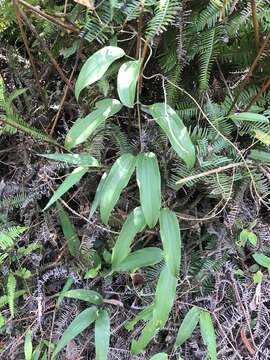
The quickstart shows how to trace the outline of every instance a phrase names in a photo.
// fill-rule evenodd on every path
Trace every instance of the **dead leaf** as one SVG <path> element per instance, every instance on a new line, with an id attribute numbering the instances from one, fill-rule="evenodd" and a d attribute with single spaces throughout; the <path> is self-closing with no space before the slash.
<path id="1" fill-rule="evenodd" d="M 85 6 L 91 10 L 94 10 L 95 8 L 94 0 L 73 0 L 77 3 L 81 5 Z"/>

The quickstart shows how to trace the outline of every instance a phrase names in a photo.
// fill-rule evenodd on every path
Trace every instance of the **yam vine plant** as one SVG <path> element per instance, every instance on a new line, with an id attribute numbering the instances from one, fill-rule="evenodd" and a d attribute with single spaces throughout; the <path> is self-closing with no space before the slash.
<path id="1" fill-rule="evenodd" d="M 269 93 L 267 83 L 269 75 L 269 55 L 270 7 L 268 1 L 257 1 L 256 14 L 250 1 L 239 1 L 112 0 L 108 1 L 76 1 L 76 5 L 45 2 L 43 10 L 36 8 L 38 2 L 18 2 L 24 11 L 31 11 L 31 19 L 49 42 L 60 22 L 45 23 L 33 17 L 44 10 L 47 17 L 54 11 L 60 11 L 64 19 L 59 26 L 75 29 L 55 45 L 51 55 L 64 59 L 66 67 L 75 53 L 80 67 L 74 86 L 74 97 L 81 108 L 79 118 L 57 126 L 58 141 L 45 131 L 31 125 L 17 113 L 14 101 L 27 93 L 27 89 L 16 90 L 9 95 L 2 80 L 0 84 L 0 133 L 3 138 L 26 136 L 34 139 L 34 156 L 49 172 L 38 171 L 38 177 L 49 184 L 45 192 L 32 201 L 45 219 L 49 217 L 60 225 L 69 259 L 81 269 L 85 279 L 108 281 L 127 275 L 133 280 L 138 276 L 147 290 L 142 290 L 142 310 L 120 326 L 134 335 L 129 348 L 133 356 L 143 356 L 157 337 L 171 325 L 172 312 L 177 319 L 169 349 L 153 355 L 152 360 L 173 358 L 186 359 L 205 358 L 213 360 L 241 352 L 233 346 L 223 355 L 222 340 L 231 346 L 231 328 L 240 335 L 245 347 L 243 353 L 262 355 L 252 336 L 253 327 L 259 327 L 257 335 L 264 330 L 258 324 L 262 316 L 238 318 L 233 316 L 230 324 L 226 309 L 222 324 L 217 321 L 219 291 L 225 299 L 225 283 L 234 289 L 239 303 L 239 295 L 235 280 L 238 275 L 241 290 L 247 284 L 259 292 L 270 268 L 269 245 L 262 218 L 251 210 L 246 196 L 260 209 L 269 209 L 269 170 L 270 154 Z M 36 334 L 42 318 L 38 315 L 38 326 L 28 328 L 24 337 L 24 358 L 29 359 L 60 359 L 72 347 L 83 332 L 87 330 L 96 351 L 89 358 L 105 360 L 110 358 L 110 340 L 114 306 L 122 305 L 120 300 L 108 299 L 99 288 L 84 288 L 73 273 L 60 268 L 39 277 L 36 296 L 40 315 L 41 299 L 45 298 L 43 286 L 49 278 L 65 280 L 64 286 L 53 295 L 55 306 L 49 338 L 43 338 L 36 344 Z M 31 232 L 31 226 L 20 226 L 19 217 L 9 221 L 10 209 L 17 204 L 22 207 L 31 191 L 23 193 L 1 199 L 0 206 L 4 211 L 0 219 L 0 266 L 7 266 L 0 304 L 6 310 L 0 318 L 0 327 L 4 330 L 15 317 L 18 302 L 24 297 L 30 296 L 29 281 L 34 276 L 28 268 L 21 265 L 25 256 L 45 249 L 36 244 L 23 245 L 25 232 Z M 52 341 L 55 316 L 67 299 L 72 299 L 84 309 L 76 308 L 71 321 L 59 322 L 60 333 L 56 341 Z M 95 231 L 99 231 L 99 251 L 93 250 L 94 233 L 85 247 L 81 224 L 73 224 L 72 215 L 77 216 Z M 0 6 L 7 9 L 6 17 L 0 27 L 0 39 L 5 36 L 17 20 L 10 5 L 4 0 Z M 75 210 L 79 196 L 87 199 L 88 210 Z M 150 277 L 152 271 L 154 279 L 149 287 L 140 278 L 144 272 Z M 176 303 L 183 306 L 180 319 L 174 308 Z M 43 64 L 48 60 L 39 53 L 36 58 Z M 194 287 L 194 300 L 185 296 Z M 92 173 L 99 179 L 97 186 L 92 183 Z M 63 169 L 68 176 L 58 184 Z M 75 187 L 79 190 L 70 199 L 68 195 Z M 219 219 L 208 228 L 207 221 Z M 249 292 L 243 301 L 246 305 L 250 297 Z M 259 23 L 259 35 L 253 25 Z M 192 215 L 184 211 L 190 206 Z M 217 286 L 215 300 L 211 296 Z M 219 221 L 223 215 L 222 231 Z M 197 228 L 189 224 L 197 221 Z M 253 342 L 245 336 L 248 332 Z M 52 196 L 44 202 L 52 190 Z M 247 209 L 245 215 L 240 207 Z M 72 86 L 72 77 L 67 86 Z"/>

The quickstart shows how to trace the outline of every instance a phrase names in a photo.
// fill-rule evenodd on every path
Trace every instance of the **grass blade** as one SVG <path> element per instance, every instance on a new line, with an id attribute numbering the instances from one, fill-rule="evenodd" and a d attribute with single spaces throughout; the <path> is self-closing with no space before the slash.
<path id="1" fill-rule="evenodd" d="M 92 218 L 93 215 L 100 204 L 101 195 L 103 191 L 103 186 L 104 186 L 107 175 L 106 171 L 102 176 L 101 178 L 95 194 L 95 197 L 92 203 L 89 215 L 89 219 Z"/>
<path id="2" fill-rule="evenodd" d="M 156 354 L 149 359 L 151 360 L 168 360 L 168 355 L 165 353 L 158 353 Z"/>
<path id="3" fill-rule="evenodd" d="M 210 357 L 211 360 L 217 360 L 216 339 L 216 337 L 212 320 L 210 315 L 209 312 L 205 311 L 201 311 L 200 316 L 200 325 L 201 333 L 204 343 L 207 347 L 208 353 Z"/>
<path id="4" fill-rule="evenodd" d="M 150 321 L 143 329 L 140 336 L 138 340 L 132 340 L 131 351 L 132 353 L 136 355 L 140 353 L 150 342 L 154 337 L 156 334 L 158 330 L 156 326 L 153 322 L 154 321 Z"/>
<path id="5" fill-rule="evenodd" d="M 183 320 L 179 329 L 176 340 L 176 344 L 177 346 L 181 346 L 184 342 L 190 338 L 193 332 L 199 321 L 201 311 L 198 307 L 194 306 L 188 311 Z"/>
<path id="6" fill-rule="evenodd" d="M 105 310 L 101 310 L 95 323 L 95 342 L 96 356 L 96 360 L 107 360 L 108 353 L 109 349 L 110 335 L 110 319 L 107 311 Z"/>
<path id="7" fill-rule="evenodd" d="M 140 193 L 140 200 L 142 209 L 147 225 L 151 228 L 155 226 L 158 220 L 160 211 L 161 203 L 161 182 L 158 162 L 156 157 L 154 153 L 144 153 L 137 156 L 136 170 L 137 180 L 138 185 Z"/>
<path id="8" fill-rule="evenodd" d="M 32 342 L 32 331 L 30 330 L 28 330 L 25 337 L 24 348 L 24 352 L 25 360 L 32 360 L 33 347 Z"/>
<path id="9" fill-rule="evenodd" d="M 69 290 L 64 293 L 63 294 L 64 297 L 77 299 L 92 303 L 96 305 L 100 305 L 103 303 L 103 299 L 101 295 L 98 293 L 94 291 L 86 289 L 72 289 L 74 290 Z"/>
<path id="10" fill-rule="evenodd" d="M 67 154 L 56 153 L 52 154 L 37 154 L 50 160 L 61 161 L 65 162 L 69 164 L 86 167 L 99 167 L 100 165 L 98 161 L 92 156 L 88 154 Z"/>

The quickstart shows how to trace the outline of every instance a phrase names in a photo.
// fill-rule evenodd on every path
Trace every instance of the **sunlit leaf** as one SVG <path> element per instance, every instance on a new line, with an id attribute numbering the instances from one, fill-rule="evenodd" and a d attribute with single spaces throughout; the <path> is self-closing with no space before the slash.
<path id="1" fill-rule="evenodd" d="M 239 237 L 240 239 L 241 245 L 242 243 L 243 247 L 248 240 L 253 246 L 256 246 L 257 242 L 257 238 L 256 234 L 251 231 L 247 229 L 243 229 L 241 232 Z"/>
<path id="2" fill-rule="evenodd" d="M 112 255 L 112 260 L 111 258 L 112 266 L 114 267 L 126 258 L 129 254 L 131 250 L 130 246 L 137 233 L 141 232 L 144 228 L 146 224 L 145 221 L 144 216 L 140 207 L 136 207 L 128 217 L 124 224 L 113 248 Z"/>
<path id="3" fill-rule="evenodd" d="M 101 310 L 98 315 L 98 317 L 95 323 L 95 340 L 96 360 L 107 360 L 108 350 L 109 352 L 110 331 L 110 319 L 108 314 L 106 310 Z"/>
<path id="4" fill-rule="evenodd" d="M 158 353 L 156 354 L 149 359 L 150 360 L 168 360 L 168 355 L 165 353 Z"/>
<path id="5" fill-rule="evenodd" d="M 270 270 L 270 257 L 267 256 L 261 253 L 256 252 L 253 256 L 254 260 L 260 265 Z"/>
<path id="6" fill-rule="evenodd" d="M 228 116 L 229 118 L 235 121 L 256 122 L 261 123 L 269 123 L 269 121 L 267 117 L 263 115 L 255 113 L 249 112 L 241 112 L 243 113 L 238 113 L 232 114 Z"/>
<path id="7" fill-rule="evenodd" d="M 111 64 L 116 60 L 124 56 L 125 52 L 121 48 L 112 46 L 107 46 L 99 50 L 89 57 L 82 67 L 75 85 L 75 95 L 78 100 L 81 91 L 86 87 L 101 79 Z"/>
<path id="8" fill-rule="evenodd" d="M 64 332 L 62 336 L 58 342 L 56 347 L 52 355 L 52 360 L 56 358 L 57 354 L 72 340 L 78 335 L 82 332 L 92 323 L 97 319 L 98 313 L 97 308 L 95 307 L 90 307 L 92 308 L 88 308 L 83 311 L 72 321 L 68 327 Z"/>
<path id="9" fill-rule="evenodd" d="M 183 320 L 179 329 L 176 340 L 176 344 L 177 346 L 181 346 L 184 342 L 190 338 L 193 332 L 199 321 L 200 314 L 201 310 L 198 307 L 194 306 L 188 311 Z"/>
<path id="10" fill-rule="evenodd" d="M 119 97 L 122 103 L 126 106 L 132 108 L 134 105 L 135 96 L 136 92 L 136 88 L 142 62 L 141 60 L 137 60 L 133 61 L 129 61 L 121 65 L 118 73 L 117 82 L 117 88 Z"/>
<path id="11" fill-rule="evenodd" d="M 86 289 L 72 289 L 74 290 L 69 290 L 64 293 L 63 294 L 64 297 L 77 299 L 92 303 L 92 304 L 99 305 L 103 303 L 103 299 L 101 295 L 98 293 L 94 291 Z"/>
<path id="12" fill-rule="evenodd" d="M 143 109 L 146 112 L 150 114 L 166 134 L 173 148 L 178 155 L 189 167 L 193 167 L 195 163 L 195 148 L 191 140 L 187 129 L 177 114 L 170 106 L 163 103 L 156 103 L 150 106 L 144 106 Z"/>
<path id="13" fill-rule="evenodd" d="M 211 360 L 217 360 L 216 338 L 215 332 L 212 320 L 210 315 L 209 312 L 205 311 L 201 311 L 200 316 L 200 329 L 204 344 L 207 346 L 208 353 Z"/>
<path id="14" fill-rule="evenodd" d="M 37 154 L 50 160 L 61 161 L 71 164 L 79 166 L 88 167 L 99 167 L 100 165 L 98 161 L 92 156 L 88 154 L 67 154 L 56 153 L 52 154 Z"/>
<path id="15" fill-rule="evenodd" d="M 158 162 L 156 157 L 154 153 L 142 153 L 137 156 L 136 173 L 137 181 L 140 193 L 140 200 L 142 209 L 147 225 L 151 228 L 155 226 L 158 220 L 160 211 L 161 203 L 161 182 Z"/>
<path id="16" fill-rule="evenodd" d="M 131 176 L 134 171 L 135 167 L 136 159 L 133 155 L 129 154 L 124 154 L 116 160 L 109 172 L 106 178 L 104 185 L 102 186 L 102 190 L 100 198 L 100 210 L 101 218 L 103 223 L 107 224 L 112 210 L 116 204 L 119 198 L 122 191 L 127 185 Z"/>
<path id="17" fill-rule="evenodd" d="M 270 145 L 270 135 L 269 133 L 265 133 L 265 132 L 259 129 L 255 129 L 253 130 L 254 134 L 255 138 L 256 138 L 263 143 L 267 145 Z"/>
<path id="18" fill-rule="evenodd" d="M 161 210 L 159 221 L 160 223 L 160 233 L 163 245 L 165 261 L 173 276 L 178 277 L 180 269 L 181 253 L 181 241 L 179 224 L 175 213 L 166 208 Z"/>
<path id="19" fill-rule="evenodd" d="M 45 208 L 43 209 L 45 210 L 47 209 L 54 203 L 63 195 L 74 185 L 78 182 L 79 182 L 82 177 L 86 174 L 87 170 L 86 168 L 82 167 L 78 167 L 72 171 L 58 188 L 50 199 Z"/>
<path id="20" fill-rule="evenodd" d="M 25 337 L 24 348 L 24 352 L 25 360 L 32 360 L 33 347 L 32 342 L 32 331 L 30 330 L 29 329 L 26 333 Z"/>
<path id="21" fill-rule="evenodd" d="M 15 300 L 16 284 L 17 284 L 15 276 L 11 273 L 10 273 L 8 277 L 7 286 L 7 293 L 9 308 L 11 317 L 13 318 L 15 313 Z"/>
<path id="22" fill-rule="evenodd" d="M 75 122 L 69 131 L 66 137 L 65 142 L 65 147 L 69 150 L 82 143 L 86 141 L 91 134 L 108 118 L 119 112 L 122 107 L 121 103 L 117 100 L 113 99 L 103 99 L 95 104 L 96 110 L 93 111 L 85 117 L 77 120 Z"/>
<path id="23" fill-rule="evenodd" d="M 142 249 L 133 252 L 129 255 L 121 262 L 111 267 L 115 271 L 120 271 L 125 272 L 134 271 L 134 270 L 142 267 L 154 265 L 160 262 L 163 258 L 163 253 L 161 249 L 153 247 L 150 247 Z"/>
<path id="24" fill-rule="evenodd" d="M 72 256 L 76 256 L 79 250 L 80 245 L 80 241 L 77 234 L 74 226 L 70 219 L 68 214 L 64 209 L 60 202 L 57 202 L 57 206 L 58 214 L 65 239 L 67 242 L 68 247 L 69 251 Z"/>

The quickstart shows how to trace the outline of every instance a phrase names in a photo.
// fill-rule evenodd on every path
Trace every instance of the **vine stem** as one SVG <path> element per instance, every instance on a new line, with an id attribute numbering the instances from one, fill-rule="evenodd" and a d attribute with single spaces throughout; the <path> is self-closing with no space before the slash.
<path id="1" fill-rule="evenodd" d="M 255 36 L 255 40 L 257 49 L 259 49 L 259 24 L 257 19 L 256 8 L 256 0 L 251 0 L 252 16 L 253 25 Z"/>

